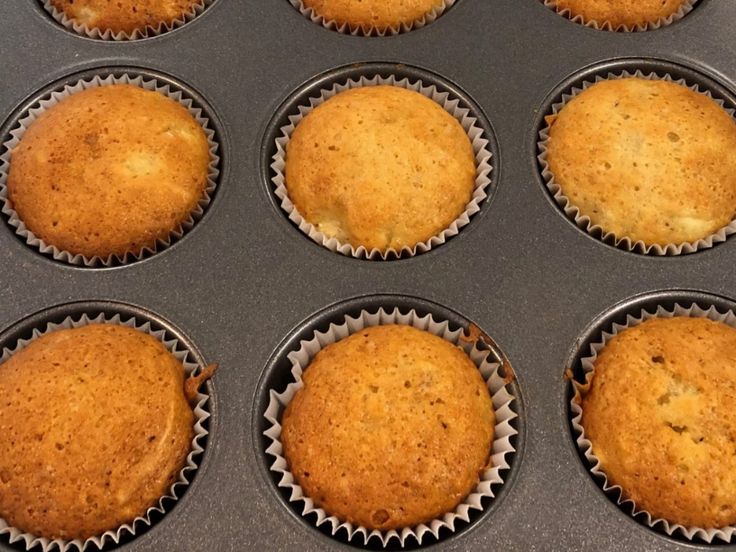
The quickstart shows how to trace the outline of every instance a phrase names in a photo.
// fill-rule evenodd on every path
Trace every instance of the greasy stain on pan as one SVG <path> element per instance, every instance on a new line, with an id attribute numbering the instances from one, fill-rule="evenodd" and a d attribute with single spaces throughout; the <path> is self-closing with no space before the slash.
<path id="1" fill-rule="evenodd" d="M 104 322 L 134 327 L 156 337 L 183 362 L 187 370 L 192 369 L 195 375 L 207 365 L 203 356 L 192 341 L 178 328 L 168 320 L 141 307 L 121 302 L 93 300 L 61 304 L 37 312 L 14 323 L 0 332 L 0 351 L 15 349 L 19 344 L 45 332 L 49 326 L 86 319 L 91 323 Z M 181 479 L 172 487 L 174 494 L 168 493 L 147 511 L 145 518 L 138 516 L 136 520 L 117 529 L 114 539 L 110 530 L 102 536 L 102 550 L 115 549 L 138 538 L 160 523 L 173 522 L 182 509 L 180 504 L 188 499 L 191 489 L 200 483 L 198 473 L 207 468 L 208 459 L 208 442 L 217 425 L 217 398 L 212 381 L 208 380 L 199 389 L 200 399 L 195 411 L 196 424 L 192 450 L 183 472 L 186 483 Z M 0 536 L 0 543 L 20 551 L 48 549 L 78 550 L 77 541 L 65 541 L 60 549 L 58 541 L 50 541 L 42 547 L 39 539 L 33 540 L 33 547 L 26 546 L 23 536 L 12 543 L 9 542 L 10 532 Z M 88 551 L 101 549 L 93 537 L 80 545 Z"/>
<path id="2" fill-rule="evenodd" d="M 583 385 L 587 379 L 581 360 L 591 356 L 591 346 L 601 342 L 603 332 L 610 333 L 614 324 L 622 326 L 627 324 L 627 317 L 637 318 L 645 311 L 652 314 L 663 311 L 671 312 L 678 308 L 688 309 L 694 306 L 704 310 L 714 307 L 719 313 L 736 312 L 736 302 L 724 297 L 697 290 L 672 290 L 646 293 L 624 300 L 596 317 L 580 334 L 566 361 L 564 381 L 566 386 L 564 411 L 570 438 L 570 443 L 588 475 L 588 479 L 615 505 L 622 515 L 636 521 L 643 531 L 651 531 L 662 538 L 674 543 L 703 544 L 719 549 L 725 543 L 717 539 L 706 541 L 696 532 L 692 538 L 687 538 L 676 524 L 672 524 L 671 534 L 665 531 L 666 524 L 661 520 L 648 523 L 648 514 L 644 511 L 638 510 L 632 501 L 624 499 L 618 487 L 606 482 L 605 478 L 592 473 L 593 466 L 577 444 L 578 432 L 572 423 L 575 416 L 571 406 L 575 391 L 573 383 Z M 606 484 L 612 488 L 603 489 Z"/>
<path id="3" fill-rule="evenodd" d="M 675 62 L 650 58 L 623 58 L 593 64 L 571 75 L 556 87 L 543 101 L 534 121 L 530 152 L 537 180 L 550 204 L 559 215 L 591 239 L 626 252 L 631 252 L 640 256 L 659 255 L 677 255 L 690 253 L 716 246 L 728 237 L 734 222 L 718 233 L 722 234 L 709 245 L 683 244 L 663 246 L 645 246 L 642 241 L 633 243 L 624 236 L 618 237 L 610 232 L 606 233 L 601 227 L 591 224 L 588 218 L 579 212 L 560 191 L 555 192 L 559 187 L 546 173 L 546 161 L 544 161 L 542 145 L 549 127 L 546 121 L 546 117 L 553 114 L 553 106 L 559 106 L 573 90 L 582 88 L 584 83 L 593 83 L 599 78 L 612 78 L 624 74 L 633 74 L 653 75 L 663 80 L 683 81 L 689 87 L 696 87 L 699 92 L 709 95 L 727 111 L 732 114 L 736 107 L 736 95 L 729 86 L 721 83 L 719 77 L 709 76 L 706 69 L 688 66 Z"/>
<path id="4" fill-rule="evenodd" d="M 290 118 L 300 113 L 300 106 L 310 106 L 310 101 L 319 97 L 321 92 L 341 84 L 362 79 L 391 78 L 435 87 L 438 93 L 446 93 L 450 101 L 457 101 L 458 108 L 467 110 L 467 117 L 474 119 L 474 126 L 481 130 L 481 137 L 488 143 L 482 148 L 489 153 L 490 172 L 483 176 L 490 182 L 484 187 L 485 197 L 476 203 L 478 210 L 470 215 L 469 222 L 459 227 L 456 233 L 446 236 L 446 241 L 427 247 L 423 247 L 434 239 L 415 245 L 415 252 L 407 252 L 405 248 L 398 252 L 389 249 L 383 260 L 409 259 L 416 255 L 427 254 L 443 249 L 469 231 L 486 213 L 495 193 L 501 171 L 498 145 L 493 128 L 480 106 L 465 92 L 453 83 L 439 75 L 420 68 L 403 64 L 370 62 L 353 64 L 328 71 L 310 80 L 295 91 L 280 105 L 266 128 L 260 151 L 260 171 L 265 190 L 276 214 L 285 224 L 293 229 L 291 233 L 322 249 L 326 247 L 308 235 L 307 231 L 292 220 L 294 213 L 290 215 L 284 210 L 284 202 L 276 193 L 277 187 L 273 180 L 279 175 L 273 167 L 277 149 L 277 140 L 283 139 L 283 130 L 291 124 Z M 354 258 L 371 259 L 381 259 L 374 251 L 357 254 L 343 253 Z M 480 153 L 476 151 L 476 169 L 479 170 L 478 157 Z M 475 198 L 468 205 L 475 203 Z"/>
<path id="5" fill-rule="evenodd" d="M 516 481 L 524 450 L 525 432 L 525 419 L 524 404 L 519 383 L 508 359 L 494 342 L 489 345 L 481 343 L 476 344 L 480 349 L 489 351 L 488 359 L 497 359 L 502 365 L 499 372 L 502 376 L 507 369 L 511 375 L 506 386 L 513 398 L 511 405 L 515 416 L 510 422 L 513 432 L 509 442 L 515 451 L 505 455 L 509 468 L 502 471 L 503 482 L 492 486 L 494 498 L 482 497 L 482 509 L 469 509 L 469 522 L 457 520 L 454 532 L 444 527 L 439 530 L 438 537 L 426 532 L 420 545 L 412 535 L 402 546 L 398 538 L 390 538 L 385 545 L 377 536 L 369 536 L 366 543 L 365 537 L 357 534 L 350 538 L 347 530 L 342 526 L 333 533 L 330 523 L 318 523 L 317 513 L 303 514 L 300 501 L 291 501 L 291 490 L 279 486 L 280 474 L 272 470 L 274 456 L 266 452 L 274 441 L 265 434 L 272 426 L 265 414 L 272 400 L 272 392 L 282 392 L 295 379 L 292 373 L 293 363 L 288 354 L 300 349 L 305 340 L 314 339 L 316 331 L 325 332 L 331 324 L 338 325 L 345 323 L 346 317 L 357 317 L 365 311 L 373 313 L 382 309 L 387 312 L 397 309 L 403 313 L 414 311 L 420 318 L 428 315 L 437 322 L 448 322 L 450 330 L 462 329 L 467 336 L 469 328 L 475 326 L 471 321 L 449 308 L 427 300 L 403 295 L 380 294 L 353 298 L 328 306 L 301 323 L 276 347 L 261 376 L 257 389 L 253 410 L 253 440 L 261 473 L 271 489 L 275 498 L 293 517 L 299 523 L 313 531 L 321 532 L 325 538 L 361 549 L 378 550 L 412 550 L 424 548 L 440 542 L 449 544 L 455 541 L 460 546 L 463 533 L 481 524 L 503 506 L 504 499 Z"/>
<path id="6" fill-rule="evenodd" d="M 78 83 L 95 79 L 111 79 L 116 83 L 118 79 L 129 78 L 140 79 L 147 84 L 144 88 L 155 85 L 156 90 L 183 105 L 202 125 L 210 147 L 210 157 L 206 189 L 199 202 L 188 218 L 165 239 L 160 239 L 151 247 L 146 246 L 138 253 L 127 253 L 123 256 L 111 255 L 106 258 L 84 256 L 63 251 L 35 237 L 18 218 L 4 197 L 0 197 L 0 207 L 3 203 L 2 216 L 6 227 L 21 242 L 44 257 L 68 266 L 83 268 L 101 269 L 128 265 L 162 254 L 168 249 L 175 246 L 206 219 L 212 204 L 216 201 L 225 164 L 225 149 L 223 128 L 213 110 L 201 94 L 172 76 L 156 71 L 132 66 L 101 66 L 70 74 L 37 91 L 16 108 L 0 127 L 0 157 L 8 160 L 0 162 L 0 178 L 5 178 L 12 162 L 7 144 L 16 138 L 12 135 L 22 128 L 20 121 L 29 115 L 30 111 L 40 108 L 42 102 Z M 0 181 L 0 193 L 7 194 L 5 183 Z"/>

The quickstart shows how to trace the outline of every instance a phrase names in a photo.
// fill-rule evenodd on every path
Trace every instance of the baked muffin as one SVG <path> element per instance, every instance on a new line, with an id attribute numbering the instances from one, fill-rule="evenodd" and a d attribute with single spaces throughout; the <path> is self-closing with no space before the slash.
<path id="1" fill-rule="evenodd" d="M 671 319 L 655 318 L 622 332 L 608 342 L 596 359 L 590 390 L 582 398 L 582 425 L 609 483 L 621 486 L 625 497 L 656 517 L 688 527 L 716 528 L 736 524 L 736 329 L 721 323 L 699 318 L 676 317 Z"/>
<path id="2" fill-rule="evenodd" d="M 285 180 L 288 194 L 299 213 L 320 232 L 356 247 L 363 246 L 368 250 L 400 250 L 405 246 L 410 248 L 445 230 L 465 209 L 472 196 L 475 180 L 474 152 L 468 136 L 458 121 L 434 101 L 419 93 L 395 86 L 366 86 L 338 93 L 310 112 L 298 124 L 286 146 Z"/>
<path id="3" fill-rule="evenodd" d="M 175 21 L 183 19 L 185 15 L 193 11 L 195 7 L 203 4 L 202 0 L 49 0 L 51 5 L 74 22 L 92 29 L 99 29 L 103 32 L 109 30 L 115 33 L 123 32 L 129 35 L 137 30 L 141 31 L 148 27 L 156 29 L 162 24 L 169 26 Z"/>
<path id="4" fill-rule="evenodd" d="M 0 448 L 0 516 L 10 525 L 35 536 L 65 539 L 84 539 L 112 530 L 143 515 L 165 495 L 176 480 L 190 450 L 193 433 L 193 412 L 184 396 L 184 370 L 182 365 L 156 338 L 133 329 L 113 324 L 95 324 L 75 329 L 54 331 L 37 339 L 0 365 Z"/>
<path id="5" fill-rule="evenodd" d="M 736 123 L 730 115 L 713 100 L 684 86 L 666 81 L 637 78 L 603 80 L 593 85 L 570 100 L 552 120 L 547 143 L 547 163 L 563 195 L 596 225 L 620 239 L 624 238 L 662 246 L 696 241 L 709 236 L 730 223 L 736 211 Z"/>
<path id="6" fill-rule="evenodd" d="M 165 239 L 187 219 L 203 196 L 206 187 L 210 157 L 208 142 L 202 127 L 183 106 L 161 94 L 135 86 L 123 84 L 91 88 L 68 97 L 44 112 L 30 125 L 12 153 L 7 186 L 10 200 L 19 217 L 36 236 L 61 250 L 90 257 L 140 253 L 146 247 L 154 247 L 157 239 Z"/>
<path id="7" fill-rule="evenodd" d="M 494 411 L 488 389 L 476 366 L 460 348 L 437 336 L 408 326 L 385 325 L 365 329 L 321 350 L 303 373 L 303 386 L 289 403 L 283 415 L 281 439 L 289 468 L 306 495 L 320 508 L 343 521 L 382 531 L 414 526 L 434 519 L 452 511 L 477 485 L 480 475 L 488 466 L 494 431 Z"/>
<path id="8" fill-rule="evenodd" d="M 339 26 L 346 24 L 353 28 L 361 28 L 365 33 L 373 29 L 383 32 L 390 28 L 396 29 L 402 25 L 409 25 L 423 18 L 433 10 L 445 6 L 445 0 L 394 0 L 390 1 L 382 0 L 327 0 L 302 0 L 305 7 L 313 9 L 315 13 L 322 17 L 327 21 L 334 21 Z"/>
<path id="9" fill-rule="evenodd" d="M 690 2 L 686 0 L 553 0 L 552 4 L 558 11 L 569 10 L 571 17 L 581 16 L 586 22 L 594 21 L 602 25 L 608 22 L 614 30 L 623 26 L 630 28 L 655 23 L 675 14 L 685 5 Z"/>

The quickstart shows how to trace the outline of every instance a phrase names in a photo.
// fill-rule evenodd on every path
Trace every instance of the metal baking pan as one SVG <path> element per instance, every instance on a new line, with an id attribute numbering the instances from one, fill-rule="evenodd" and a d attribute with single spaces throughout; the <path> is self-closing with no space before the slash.
<path id="1" fill-rule="evenodd" d="M 736 91 L 736 44 L 731 27 L 736 18 L 736 1 L 703 0 L 681 21 L 657 31 L 632 34 L 596 31 L 568 21 L 535 0 L 460 0 L 435 22 L 409 33 L 383 38 L 351 37 L 327 30 L 306 19 L 285 0 L 218 0 L 190 24 L 153 39 L 116 43 L 83 38 L 60 27 L 35 0 L 6 0 L 0 22 L 0 120 L 10 116 L 52 83 L 95 68 L 126 67 L 166 75 L 190 89 L 214 114 L 222 159 L 218 191 L 202 219 L 178 243 L 142 261 L 112 268 L 90 269 L 57 262 L 24 244 L 3 220 L 0 233 L 0 347 L 22 335 L 17 324 L 47 308 L 74 303 L 51 311 L 55 316 L 80 310 L 80 300 L 99 310 L 115 309 L 118 301 L 187 339 L 205 361 L 221 363 L 212 385 L 208 443 L 195 478 L 181 500 L 150 528 L 118 546 L 120 550 L 345 550 L 357 548 L 314 527 L 291 510 L 268 470 L 263 448 L 263 407 L 269 387 L 283 385 L 287 377 L 283 356 L 304 334 L 344 313 L 365 306 L 396 305 L 434 312 L 460 325 L 472 321 L 493 337 L 514 368 L 519 411 L 517 453 L 498 497 L 467 526 L 427 548 L 447 550 L 706 550 L 716 547 L 651 530 L 621 511 L 588 474 L 571 437 L 565 371 L 594 333 L 628 309 L 676 299 L 730 307 L 736 285 L 731 275 L 736 255 L 735 239 L 692 255 L 656 257 L 624 252 L 583 233 L 560 211 L 542 182 L 536 157 L 540 121 L 565 86 L 610 62 L 696 72 L 718 83 L 727 97 Z M 312 242 L 288 221 L 272 196 L 269 172 L 273 133 L 289 102 L 307 83 L 330 82 L 333 69 L 348 73 L 368 62 L 382 63 L 382 71 L 433 73 L 477 107 L 493 133 L 493 183 L 491 196 L 460 234 L 428 253 L 394 261 L 367 261 L 341 256 Z M 23 550 L 5 540 L 0 541 L 0 550 Z"/>

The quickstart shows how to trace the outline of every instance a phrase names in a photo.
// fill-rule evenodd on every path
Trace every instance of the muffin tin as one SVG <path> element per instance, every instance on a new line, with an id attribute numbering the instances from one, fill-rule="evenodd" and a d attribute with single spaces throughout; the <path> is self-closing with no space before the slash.
<path id="1" fill-rule="evenodd" d="M 601 64 L 626 60 L 626 68 L 675 64 L 717 82 L 731 98 L 736 90 L 736 51 L 729 26 L 736 16 L 736 2 L 701 0 L 683 20 L 656 31 L 621 33 L 594 30 L 567 20 L 537 0 L 461 0 L 428 26 L 392 37 L 350 37 L 312 23 L 286 0 L 217 0 L 192 22 L 158 37 L 124 42 L 93 40 L 67 31 L 47 14 L 38 0 L 8 0 L 0 20 L 0 118 L 9 117 L 53 82 L 100 68 L 137 68 L 170 76 L 202 99 L 216 120 L 221 172 L 216 195 L 201 220 L 172 246 L 136 263 L 110 268 L 74 267 L 40 254 L 17 237 L 5 219 L 0 226 L 0 328 L 11 328 L 31 315 L 41 324 L 46 308 L 92 301 L 118 301 L 140 308 L 187 338 L 207 362 L 219 362 L 220 369 L 210 386 L 210 434 L 196 475 L 180 501 L 148 529 L 115 550 L 346 550 L 360 548 L 323 533 L 289 507 L 269 474 L 263 443 L 263 399 L 270 385 L 280 385 L 289 374 L 279 359 L 313 329 L 348 310 L 377 306 L 416 306 L 462 325 L 471 320 L 492 337 L 514 367 L 519 433 L 512 467 L 497 497 L 463 529 L 426 548 L 454 550 L 498 549 L 505 550 L 707 550 L 714 545 L 672 537 L 638 523 L 606 496 L 581 461 L 570 430 L 566 368 L 574 366 L 599 323 L 634 305 L 693 300 L 702 305 L 732 303 L 736 290 L 731 274 L 736 255 L 734 238 L 703 251 L 675 257 L 655 257 L 620 250 L 586 234 L 567 219 L 545 187 L 537 158 L 540 121 L 563 88 Z M 479 107 L 494 136 L 492 193 L 466 227 L 446 243 L 408 259 L 381 261 L 358 260 L 334 253 L 313 242 L 290 223 L 273 197 L 270 176 L 274 121 L 293 94 L 314 79 L 361 67 L 366 62 L 380 63 L 400 74 L 407 66 L 437 75 Z M 4 347 L 18 337 L 14 329 L 1 334 Z M 24 550 L 6 540 L 0 540 L 0 550 Z"/>

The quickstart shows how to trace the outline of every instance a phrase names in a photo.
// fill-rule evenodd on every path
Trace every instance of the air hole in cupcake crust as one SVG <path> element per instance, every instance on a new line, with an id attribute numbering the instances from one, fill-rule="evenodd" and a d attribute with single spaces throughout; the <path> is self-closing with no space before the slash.
<path id="1" fill-rule="evenodd" d="M 377 525 L 382 525 L 389 521 L 390 517 L 389 513 L 385 510 L 381 509 L 373 512 L 372 517 L 373 522 Z"/>

